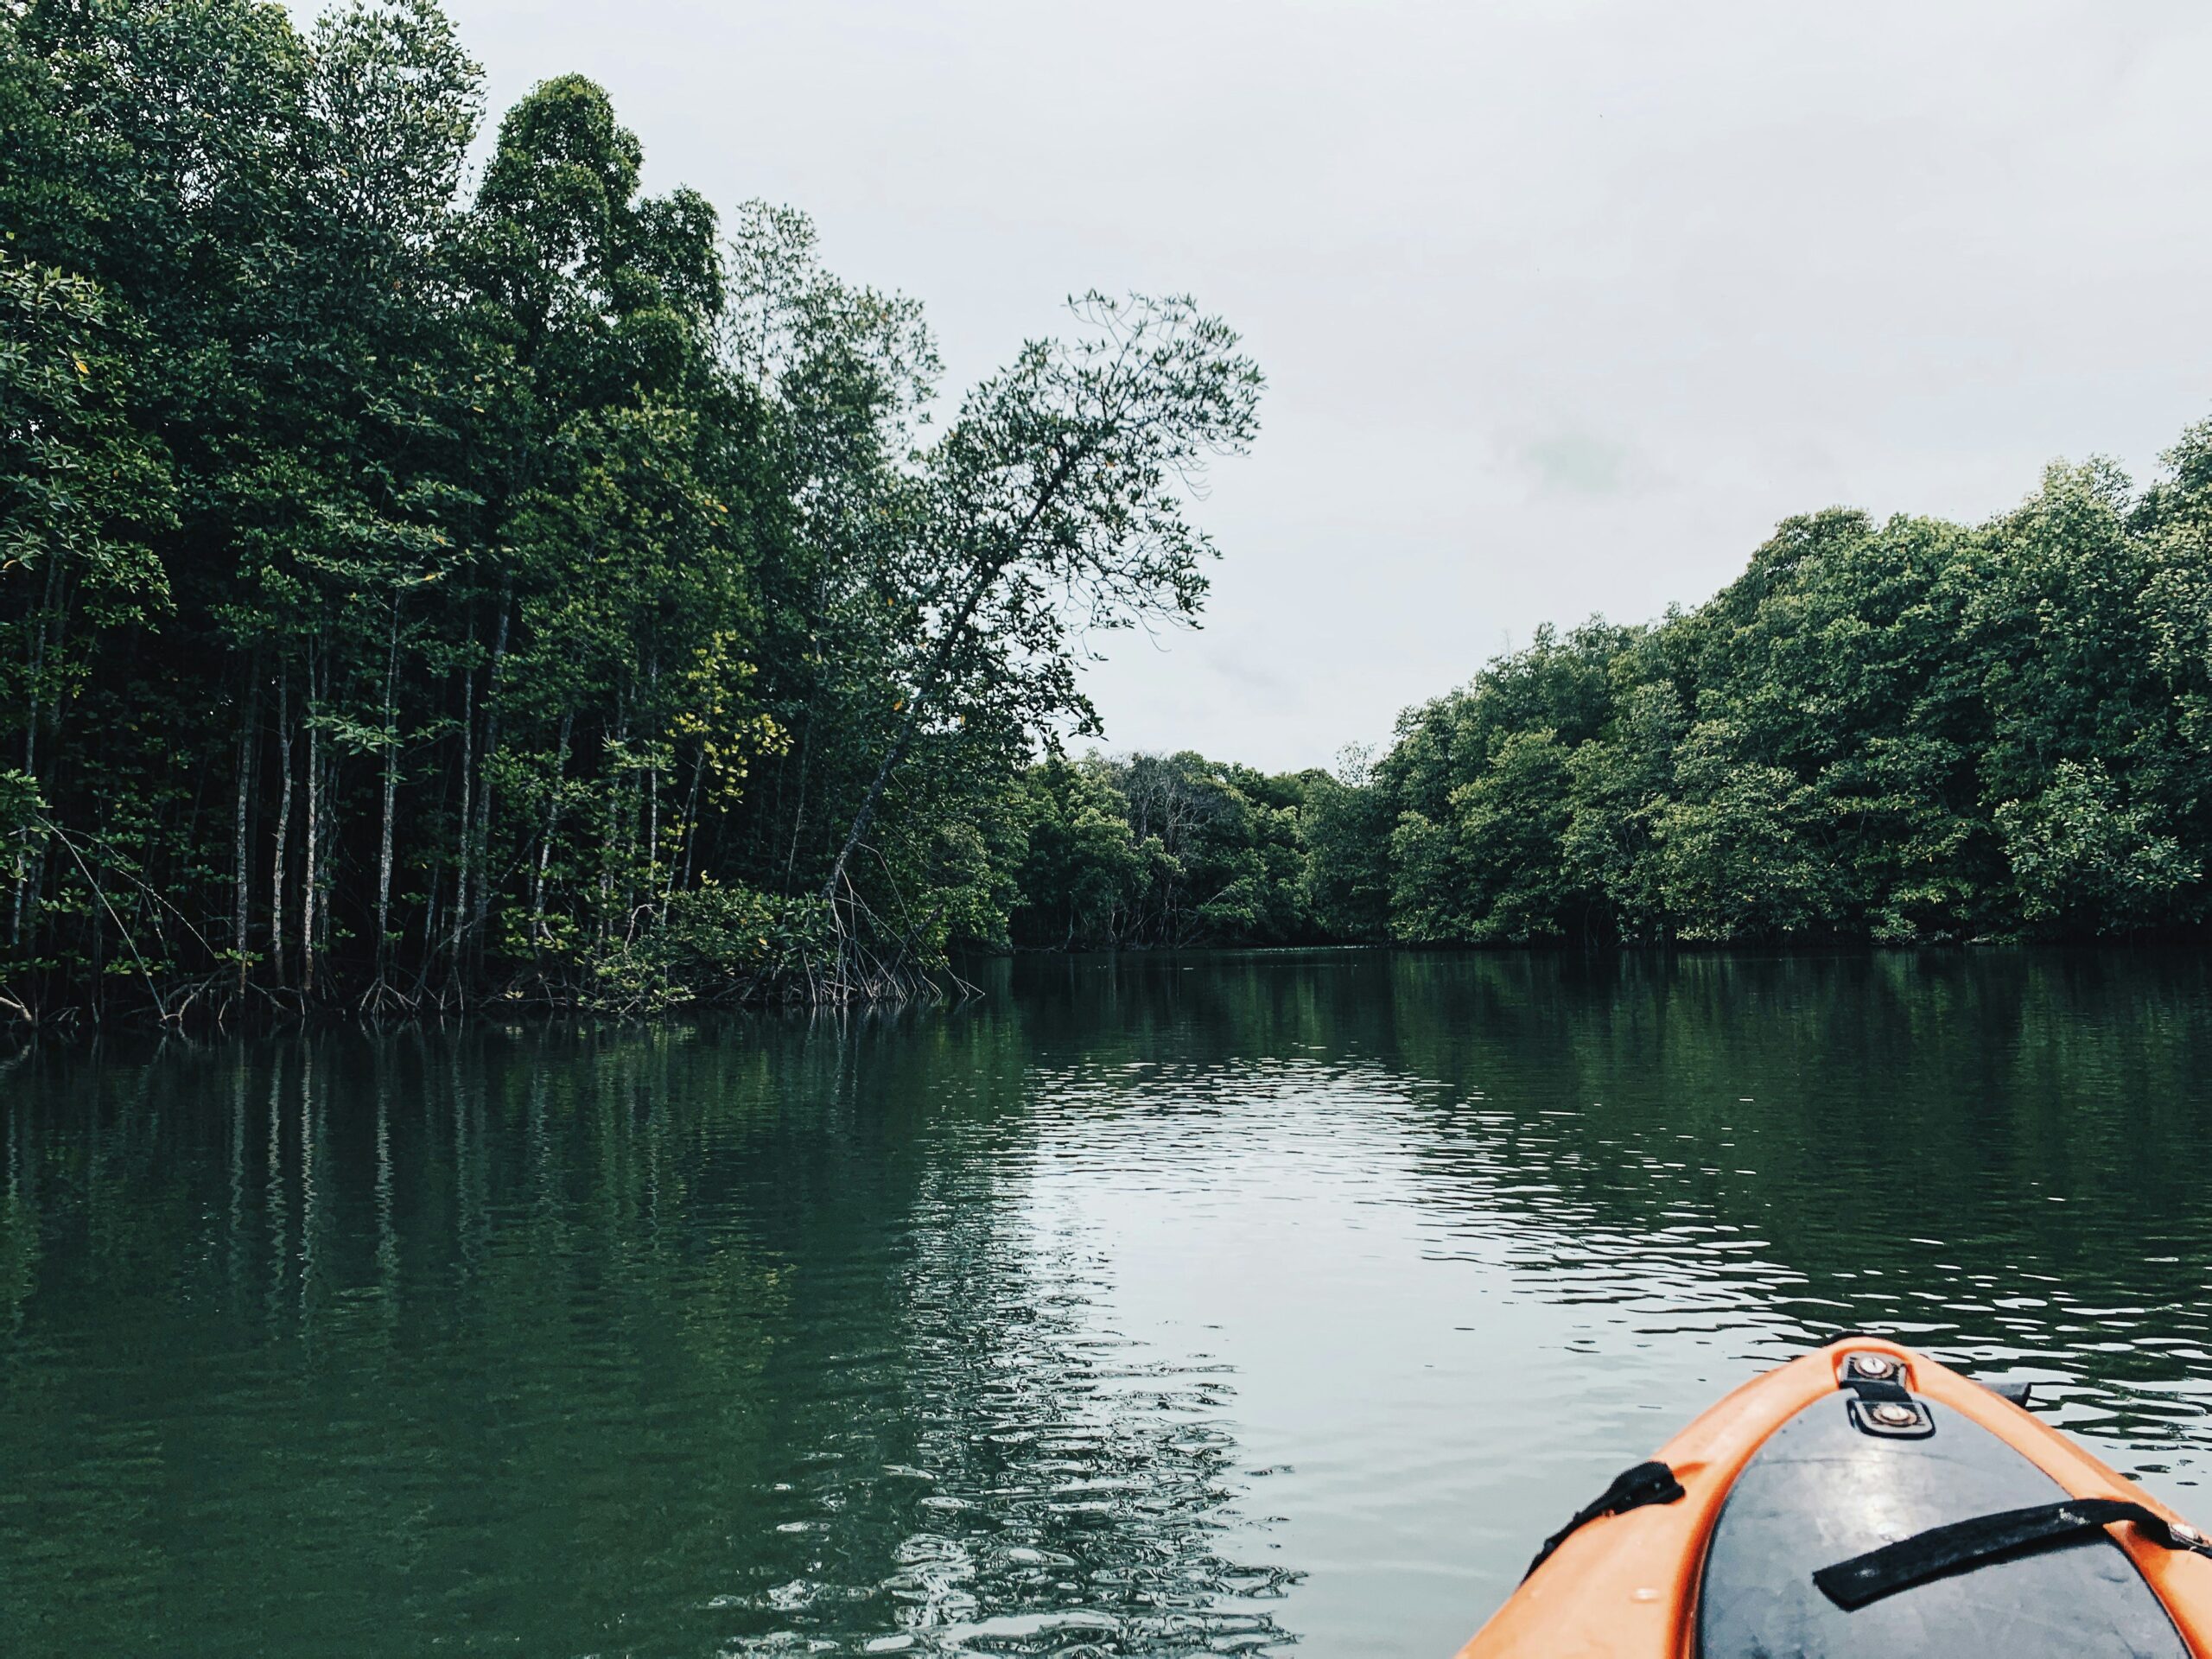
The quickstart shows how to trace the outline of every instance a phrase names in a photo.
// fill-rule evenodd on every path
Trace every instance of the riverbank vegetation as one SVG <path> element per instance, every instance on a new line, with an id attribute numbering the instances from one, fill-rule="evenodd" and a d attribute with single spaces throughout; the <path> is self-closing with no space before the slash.
<path id="1" fill-rule="evenodd" d="M 2109 463 L 2053 467 L 2020 506 L 1979 527 L 1833 510 L 1785 521 L 1736 581 L 1705 604 L 1637 627 L 1591 621 L 1494 660 L 1466 686 L 1404 714 L 1388 751 L 1339 771 L 1274 779 L 1197 760 L 1049 763 L 1031 774 L 1033 829 L 1029 925 L 1041 943 L 1063 926 L 1091 943 L 1334 938 L 1424 944 L 1910 942 L 2196 934 L 2205 924 L 2212 849 L 2212 423 L 2185 432 L 2151 487 L 2139 491 Z M 1189 884 L 1179 906 L 1164 898 L 1160 869 Z M 1162 775 L 1175 779 L 1179 817 L 1160 806 Z"/>
<path id="2" fill-rule="evenodd" d="M 1273 776 L 1195 755 L 1077 755 L 1103 729 L 1077 672 L 1092 632 L 1199 613 L 1211 548 L 1186 513 L 1198 473 L 1252 441 L 1262 378 L 1228 328 L 1185 301 L 1100 298 L 947 406 L 920 308 L 827 270 L 801 214 L 640 189 L 641 146 L 590 80 L 550 80 L 507 112 L 474 166 L 479 74 L 431 0 L 350 6 L 302 35 L 279 7 L 238 0 L 0 3 L 0 1007 L 22 1021 L 147 1008 L 161 1017 L 512 1004 L 639 1011 L 710 997 L 831 1001 L 911 992 L 959 950 L 1313 943 L 1922 941 L 2185 932 L 2204 925 L 2212 823 L 2212 425 L 2186 433 L 2148 490 L 2101 463 L 2054 467 L 2020 507 L 1979 527 L 1834 510 L 1787 521 L 1719 595 L 1650 624 L 1546 630 L 1333 771 Z"/>
<path id="3" fill-rule="evenodd" d="M 2212 425 L 2185 433 L 2157 484 L 2139 493 L 2110 465 L 2055 466 L 2021 506 L 1979 528 L 1833 510 L 1784 522 L 1742 575 L 1705 605 L 1641 628 L 1590 624 L 1492 664 L 1470 687 L 1408 714 L 1376 775 L 1389 837 L 1353 868 L 1388 889 L 1382 924 L 1397 938 L 1478 942 L 1573 938 L 1640 942 L 1838 938 L 1899 942 L 2175 931 L 2202 923 L 2212 817 Z"/>
<path id="4" fill-rule="evenodd" d="M 2053 467 L 2021 507 L 1980 527 L 1831 510 L 1783 523 L 1738 579 L 1706 604 L 1638 627 L 1590 622 L 1493 661 L 1467 686 L 1405 714 L 1388 752 L 1340 775 L 1251 782 L 1252 798 L 1276 804 L 1269 832 L 1241 807 L 1200 815 L 1249 845 L 1237 877 L 1211 890 L 1234 896 L 1270 832 L 1297 880 L 1275 885 L 1264 924 L 1223 929 L 1251 938 L 1318 937 L 1427 943 L 1919 941 L 2183 933 L 2204 924 L 2212 845 L 2212 424 L 2185 433 L 2158 482 L 2141 493 L 2107 464 Z M 1128 842 L 1147 846 L 1146 811 L 1122 782 L 1145 766 L 1092 765 L 1088 777 L 1102 799 L 1121 790 Z M 1055 894 L 1090 894 L 1088 915 L 1112 914 L 1103 876 L 1128 864 L 1118 849 L 1083 874 L 1058 874 Z"/>
<path id="5" fill-rule="evenodd" d="M 1182 300 L 1087 298 L 1070 327 L 940 408 L 938 355 L 917 305 L 828 272 L 800 214 L 754 203 L 725 216 L 693 191 L 642 192 L 640 144 L 588 79 L 546 81 L 506 113 L 477 168 L 478 73 L 432 0 L 351 4 L 300 35 L 280 6 L 243 0 L 15 0 L 0 7 L 0 834 L 5 847 L 3 1006 L 22 1020 L 147 1004 L 164 1020 L 253 1009 L 453 1007 L 486 998 L 628 1010 L 714 995 L 832 1001 L 909 991 L 957 938 L 1002 936 L 1012 863 L 1004 804 L 1039 736 L 1100 729 L 1076 677 L 1086 634 L 1198 612 L 1211 548 L 1184 512 L 1197 474 L 1252 439 L 1261 378 L 1227 327 Z"/>

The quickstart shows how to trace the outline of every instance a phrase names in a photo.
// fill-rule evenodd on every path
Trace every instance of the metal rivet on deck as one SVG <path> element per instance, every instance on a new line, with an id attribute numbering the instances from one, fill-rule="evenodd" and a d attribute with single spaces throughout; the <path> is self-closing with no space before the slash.
<path id="1" fill-rule="evenodd" d="M 1872 1379 L 1891 1377 L 1897 1370 L 1897 1363 L 1889 1356 L 1870 1352 L 1860 1352 L 1852 1356 L 1848 1363 L 1849 1369 L 1854 1376 Z"/>
<path id="2" fill-rule="evenodd" d="M 2174 1540 L 2183 1546 L 2193 1548 L 2202 1547 L 2206 1541 L 2205 1535 L 2195 1527 L 2184 1522 L 2171 1523 L 2169 1530 Z"/>
<path id="3" fill-rule="evenodd" d="M 1885 1427 L 1900 1428 L 1916 1426 L 1919 1421 L 1918 1414 L 1910 1406 L 1895 1402 L 1878 1402 L 1868 1408 L 1868 1414 L 1872 1421 Z"/>

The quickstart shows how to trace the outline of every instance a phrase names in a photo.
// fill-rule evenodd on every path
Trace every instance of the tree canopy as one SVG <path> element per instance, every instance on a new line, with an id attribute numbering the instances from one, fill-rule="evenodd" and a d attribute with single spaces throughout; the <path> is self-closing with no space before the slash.
<path id="1" fill-rule="evenodd" d="M 1710 944 L 1836 941 L 1889 944 L 2202 934 L 2212 893 L 2212 423 L 2185 432 L 2151 487 L 2139 492 L 2109 463 L 2053 467 L 2020 506 L 1979 527 L 1833 509 L 1784 521 L 1736 581 L 1703 605 L 1637 627 L 1590 621 L 1493 660 L 1465 686 L 1404 713 L 1388 751 L 1324 772 L 1271 779 L 1188 755 L 1047 764 L 1031 773 L 1018 939 L 1096 944 L 1390 941 L 1415 944 Z"/>
<path id="2" fill-rule="evenodd" d="M 6 1005 L 23 1018 L 145 1003 L 168 1019 L 216 1009 L 450 1007 L 485 999 L 638 1008 L 708 994 L 836 998 L 899 987 L 958 939 L 1005 938 L 1020 768 L 1064 731 L 1096 728 L 1077 677 L 1085 632 L 1197 613 L 1212 550 L 1185 514 L 1194 471 L 1251 442 L 1262 379 L 1229 327 L 1179 297 L 1084 298 L 1064 339 L 1033 341 L 933 425 L 938 356 L 918 306 L 831 276 L 802 214 L 752 203 L 725 217 L 694 191 L 644 192 L 642 146 L 591 79 L 568 74 L 536 86 L 500 120 L 473 192 L 462 166 L 480 122 L 480 74 L 433 0 L 353 0 L 303 32 L 257 0 L 7 0 L 0 5 L 0 89 L 10 159 L 0 185 L 0 831 L 7 837 Z"/>
<path id="3" fill-rule="evenodd" d="M 710 996 L 835 1000 L 907 990 L 958 950 L 1387 941 L 1427 944 L 1955 940 L 2201 932 L 2212 890 L 2212 423 L 2185 433 L 2147 489 L 2105 462 L 2053 467 L 2020 506 L 1977 527 L 1831 509 L 1786 520 L 1719 594 L 1649 624 L 1552 629 L 1402 718 L 1386 749 L 1281 777 L 1190 753 L 1073 756 L 1103 731 L 1079 671 L 1102 632 L 1198 616 L 1214 549 L 1191 512 L 1205 467 L 1253 442 L 1262 378 L 1228 326 L 1182 297 L 1084 296 L 1067 326 L 950 401 L 921 308 L 829 271 L 803 213 L 642 188 L 644 148 L 591 79 L 567 74 L 537 86 L 499 120 L 471 189 L 464 165 L 481 120 L 480 73 L 434 0 L 352 0 L 304 32 L 262 0 L 0 0 L 0 867 L 7 883 L 0 1007 L 22 1021 L 145 1009 L 162 1018 L 500 1004 L 643 1010 Z"/>
<path id="4" fill-rule="evenodd" d="M 1590 623 L 1494 662 L 1463 690 L 1407 713 L 1368 785 L 1375 817 L 1389 817 L 1389 904 L 1377 931 L 1408 942 L 1715 942 L 1832 938 L 1900 942 L 2108 935 L 2202 927 L 2212 832 L 2205 644 L 2212 580 L 2211 424 L 2185 433 L 2158 483 L 2140 494 L 2110 465 L 2055 466 L 2021 506 L 1979 528 L 1833 509 L 1783 522 L 1738 580 L 1703 606 L 1635 629 Z"/>

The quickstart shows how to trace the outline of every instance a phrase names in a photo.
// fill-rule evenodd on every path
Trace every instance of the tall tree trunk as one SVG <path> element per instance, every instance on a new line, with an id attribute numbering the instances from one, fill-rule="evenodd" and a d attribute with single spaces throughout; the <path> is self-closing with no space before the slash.
<path id="1" fill-rule="evenodd" d="M 502 580 L 499 615 L 486 685 L 483 742 L 475 812 L 474 940 L 474 954 L 480 968 L 493 887 L 490 880 L 489 844 L 493 804 L 492 767 L 497 757 L 500 738 L 499 675 L 508 644 L 512 603 L 512 579 L 511 574 Z"/>
<path id="2" fill-rule="evenodd" d="M 309 656 L 306 772 L 307 783 L 304 862 L 301 935 L 302 983 L 303 1001 L 312 1002 L 315 991 L 316 949 L 315 943 L 319 894 L 321 788 L 319 733 L 315 719 L 320 686 L 315 659 Z"/>
<path id="3" fill-rule="evenodd" d="M 28 822 L 19 828 L 15 861 L 10 939 L 12 949 L 20 949 L 22 942 L 22 928 L 29 878 L 32 827 Z M 35 781 L 35 729 L 38 715 L 38 701 L 35 690 L 29 702 L 25 727 L 23 775 Z"/>
<path id="4" fill-rule="evenodd" d="M 445 874 L 445 849 L 442 843 L 426 843 L 429 861 L 425 873 L 424 893 L 414 995 L 420 996 L 441 960 L 440 944 Z M 441 772 L 439 782 L 440 794 L 434 809 L 429 809 L 429 822 L 443 821 L 451 797 L 454 780 L 449 772 Z"/>
<path id="5" fill-rule="evenodd" d="M 807 792 L 814 715 L 810 700 L 801 734 L 797 785 L 797 798 L 791 822 L 791 830 L 782 891 L 788 895 L 791 889 L 806 810 Z"/>
<path id="6" fill-rule="evenodd" d="M 601 941 L 603 948 L 611 938 L 614 897 L 615 865 L 621 830 L 620 810 L 623 780 L 619 770 L 607 778 L 607 819 L 600 884 L 601 899 Z M 618 719 L 613 745 L 618 753 L 626 742 L 626 711 L 618 698 Z"/>
<path id="7" fill-rule="evenodd" d="M 249 690 L 241 715 L 238 736 L 234 827 L 235 881 L 233 945 L 237 956 L 235 988 L 240 998 L 245 994 L 248 980 L 251 882 L 249 836 L 249 813 L 257 703 L 253 668 L 248 668 Z"/>
<path id="8" fill-rule="evenodd" d="M 474 670 L 473 666 L 465 672 L 464 689 L 463 748 L 461 768 L 461 796 L 456 850 L 456 886 L 450 942 L 451 970 L 456 993 L 460 995 L 463 972 L 463 944 L 469 909 L 474 751 Z"/>
<path id="9" fill-rule="evenodd" d="M 543 943 L 544 889 L 552 847 L 559 818 L 560 797 L 572 731 L 573 710 L 563 713 L 558 735 L 556 768 L 548 794 L 547 816 L 533 884 L 531 931 L 532 949 L 541 948 Z"/>
<path id="10" fill-rule="evenodd" d="M 683 853 L 680 882 L 672 860 L 668 892 L 689 891 L 691 886 L 698 830 L 698 806 L 705 757 L 705 741 L 702 738 L 698 747 L 682 824 Z M 664 895 L 664 917 L 666 910 L 667 897 Z"/>
<path id="11" fill-rule="evenodd" d="M 41 715 L 44 672 L 49 656 L 49 634 L 59 631 L 54 617 L 61 598 L 62 562 L 58 554 L 48 554 L 45 595 L 34 626 L 26 630 L 27 675 L 22 772 L 35 789 L 37 783 L 37 734 Z M 34 827 L 28 822 L 20 828 L 16 862 L 10 934 L 11 948 L 21 949 L 32 880 Z"/>
<path id="12" fill-rule="evenodd" d="M 422 970 L 418 979 L 417 989 L 435 964 L 437 956 L 437 923 L 441 887 L 444 874 L 442 858 L 434 857 L 426 880 L 421 945 Z"/>
<path id="13" fill-rule="evenodd" d="M 398 747 L 396 716 L 396 683 L 399 619 L 399 595 L 396 587 L 391 598 L 384 705 L 384 740 L 385 747 L 380 837 L 375 962 L 376 982 L 380 990 L 386 978 L 388 963 L 391 888 L 394 856 L 394 830 Z"/>
<path id="14" fill-rule="evenodd" d="M 645 870 L 646 902 L 650 904 L 658 864 L 658 740 L 652 752 L 656 760 L 646 767 L 644 774 L 645 833 Z M 657 652 L 649 666 L 650 704 L 656 723 L 659 717 Z"/>
<path id="15" fill-rule="evenodd" d="M 275 983 L 281 988 L 285 982 L 285 893 L 288 839 L 294 792 L 293 738 L 289 719 L 289 669 L 281 673 L 278 691 L 278 742 L 282 775 L 279 808 L 273 837 L 270 959 Z"/>

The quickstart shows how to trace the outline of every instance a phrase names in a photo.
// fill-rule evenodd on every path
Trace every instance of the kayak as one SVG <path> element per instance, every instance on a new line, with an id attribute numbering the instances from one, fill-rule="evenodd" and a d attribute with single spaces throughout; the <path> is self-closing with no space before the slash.
<path id="1" fill-rule="evenodd" d="M 1465 1659 L 2006 1659 L 2104 1655 L 2212 1659 L 2212 1546 L 2201 1533 L 2024 1408 L 2024 1391 L 1987 1388 L 1903 1344 L 1854 1334 L 1755 1378 L 1718 1402 L 1645 1462 L 1626 1471 L 1547 1541 L 1516 1592 L 1459 1652 Z"/>

